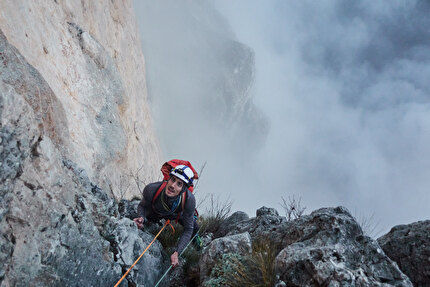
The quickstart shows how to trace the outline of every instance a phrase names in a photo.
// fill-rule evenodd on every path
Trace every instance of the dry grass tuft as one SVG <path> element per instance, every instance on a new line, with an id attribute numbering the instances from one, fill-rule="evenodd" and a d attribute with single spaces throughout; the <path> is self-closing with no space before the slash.
<path id="1" fill-rule="evenodd" d="M 274 286 L 276 282 L 275 261 L 278 249 L 276 245 L 268 238 L 258 238 L 253 243 L 253 249 L 250 255 L 241 255 L 234 253 L 225 254 L 222 259 L 214 268 L 211 274 L 211 279 L 204 286 L 220 286 L 239 287 L 243 286 L 258 287 L 270 287 Z"/>
<path id="2" fill-rule="evenodd" d="M 208 233 L 215 233 L 219 228 L 224 221 L 230 216 L 232 204 L 232 201 L 228 199 L 224 201 L 221 201 L 219 196 L 215 196 L 214 194 L 209 194 L 204 200 L 204 202 L 209 201 L 208 206 L 203 214 L 199 218 L 199 224 L 202 231 L 201 234 Z"/>

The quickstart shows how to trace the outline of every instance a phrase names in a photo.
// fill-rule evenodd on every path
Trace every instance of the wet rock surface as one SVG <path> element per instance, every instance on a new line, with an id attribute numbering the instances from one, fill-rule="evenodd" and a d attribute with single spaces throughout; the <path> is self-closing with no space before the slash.
<path id="1" fill-rule="evenodd" d="M 387 255 L 398 264 L 399 268 L 410 278 L 414 286 L 430 286 L 430 220 L 426 220 L 404 225 L 394 226 L 389 232 L 378 239 L 379 244 Z"/>

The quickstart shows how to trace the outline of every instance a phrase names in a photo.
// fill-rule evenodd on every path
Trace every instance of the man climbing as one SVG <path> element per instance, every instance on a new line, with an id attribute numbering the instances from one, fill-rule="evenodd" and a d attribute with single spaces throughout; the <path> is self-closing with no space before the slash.
<path id="1" fill-rule="evenodd" d="M 179 263 L 178 254 L 179 256 L 193 236 L 194 242 L 200 248 L 202 244 L 201 240 L 198 235 L 194 236 L 198 232 L 199 227 L 194 216 L 196 201 L 194 195 L 189 189 L 192 185 L 195 175 L 194 171 L 188 165 L 178 165 L 172 168 L 167 181 L 151 183 L 144 188 L 142 199 L 138 206 L 138 217 L 133 220 L 139 229 L 142 229 L 146 221 L 157 222 L 161 219 L 168 219 L 177 221 L 184 227 L 184 231 L 173 253 L 170 258 L 172 267 L 176 267 Z"/>

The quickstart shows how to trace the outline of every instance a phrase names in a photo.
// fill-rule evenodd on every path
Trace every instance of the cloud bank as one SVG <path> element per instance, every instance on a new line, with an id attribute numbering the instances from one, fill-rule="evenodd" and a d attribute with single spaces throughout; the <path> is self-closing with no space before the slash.
<path id="1" fill-rule="evenodd" d="M 231 196 L 234 201 L 234 209 L 241 209 L 253 215 L 255 209 L 265 205 L 279 209 L 280 196 L 299 195 L 309 211 L 320 207 L 343 205 L 363 215 L 373 215 L 385 232 L 390 226 L 429 218 L 430 154 L 430 81 L 430 32 L 429 3 L 424 1 L 362 1 L 358 2 L 330 1 L 216 1 L 213 8 L 209 3 L 185 2 L 172 10 L 171 2 L 163 1 L 156 13 L 149 2 L 137 9 L 151 10 L 155 18 L 166 11 L 171 11 L 161 21 L 170 34 L 156 26 L 147 28 L 156 20 L 146 21 L 146 31 L 153 31 L 165 51 L 149 52 L 155 41 L 142 34 L 147 65 L 149 82 L 154 87 L 161 84 L 151 80 L 151 76 L 162 70 L 174 71 L 170 80 L 188 83 L 178 91 L 178 98 L 201 86 L 198 98 L 184 96 L 185 102 L 201 102 L 194 108 L 204 106 L 208 109 L 187 111 L 196 115 L 194 119 L 203 124 L 194 132 L 200 136 L 187 143 L 188 149 L 182 154 L 183 145 L 166 144 L 172 136 L 180 139 L 182 134 L 169 129 L 166 123 L 158 126 L 167 156 L 190 158 L 199 164 L 207 160 L 208 164 L 200 189 Z M 231 130 L 219 128 L 223 125 L 216 122 L 221 117 L 207 116 L 214 98 L 201 94 L 210 83 L 213 76 L 185 80 L 184 67 L 200 66 L 201 62 L 193 60 L 196 52 L 213 59 L 205 63 L 209 70 L 220 71 L 216 55 L 224 46 L 199 39 L 208 33 L 193 33 L 192 25 L 210 26 L 212 31 L 243 43 L 253 51 L 255 64 L 254 81 L 251 91 L 253 104 L 268 118 L 268 125 L 262 124 L 254 138 L 250 126 L 234 145 Z M 154 118 L 163 123 L 163 112 L 172 100 L 173 95 L 160 96 L 158 87 L 153 89 Z M 194 10 L 181 20 L 171 22 L 183 7 Z M 181 54 L 187 60 L 178 64 L 176 50 L 192 52 Z M 213 17 L 197 18 L 211 10 Z M 260 143 L 249 149 L 246 143 Z M 176 40 L 171 35 L 180 35 Z M 206 9 L 204 13 L 197 9 Z"/>

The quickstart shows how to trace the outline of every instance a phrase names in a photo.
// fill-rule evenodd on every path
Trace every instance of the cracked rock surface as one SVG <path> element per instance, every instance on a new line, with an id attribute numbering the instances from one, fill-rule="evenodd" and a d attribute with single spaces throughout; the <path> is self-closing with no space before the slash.
<path id="1" fill-rule="evenodd" d="M 130 219 L 121 217 L 115 199 L 103 189 L 91 181 L 85 170 L 65 156 L 69 153 L 64 152 L 67 128 L 64 111 L 45 80 L 8 41 L 0 29 L 0 137 L 1 141 L 0 160 L 0 286 L 113 286 L 153 238 L 152 234 L 139 231 Z M 153 284 L 160 275 L 160 267 L 165 264 L 166 257 L 162 252 L 160 244 L 154 244 L 130 274 L 121 286 L 145 286 Z"/>
<path id="2" fill-rule="evenodd" d="M 247 220 L 243 217 L 237 217 L 236 213 L 226 220 L 230 225 L 235 227 L 230 230 L 227 236 L 216 239 L 207 245 L 203 253 L 200 263 L 200 270 L 204 271 L 203 277 L 209 282 L 208 274 L 214 265 L 221 262 L 212 256 L 210 260 L 206 260 L 216 242 L 222 242 L 233 236 L 247 234 L 251 237 L 250 248 L 257 239 L 262 238 L 267 241 L 271 241 L 277 252 L 275 263 L 276 275 L 279 281 L 276 286 L 412 286 L 411 281 L 384 252 L 377 241 L 364 235 L 360 226 L 345 208 L 341 207 L 333 208 L 323 208 L 291 221 L 280 215 L 272 208 L 263 207 L 257 211 L 256 216 Z M 229 248 L 226 252 L 234 256 L 240 253 L 240 248 Z M 231 221 L 236 218 L 236 225 Z"/>
<path id="3" fill-rule="evenodd" d="M 387 255 L 398 264 L 399 268 L 410 278 L 414 286 L 430 286 L 430 220 L 426 220 L 404 225 L 399 225 L 394 227 L 385 235 L 381 236 L 378 240 L 379 244 Z"/>

